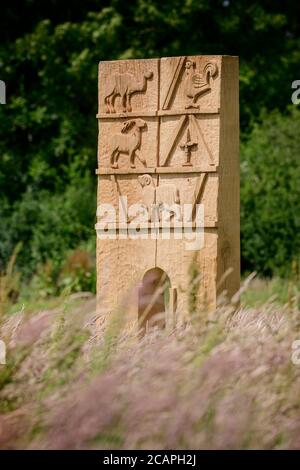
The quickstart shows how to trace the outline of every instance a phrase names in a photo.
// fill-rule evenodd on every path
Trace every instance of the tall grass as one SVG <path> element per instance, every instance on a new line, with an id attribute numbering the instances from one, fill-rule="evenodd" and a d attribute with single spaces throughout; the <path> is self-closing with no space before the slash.
<path id="1" fill-rule="evenodd" d="M 162 449 L 214 449 L 300 449 L 300 402 L 299 398 L 300 378 L 300 366 L 292 362 L 293 342 L 300 338 L 300 310 L 288 302 L 283 306 L 270 299 L 263 304 L 239 307 L 221 304 L 215 312 L 202 314 L 194 312 L 186 323 L 180 323 L 171 331 L 152 328 L 140 340 L 136 331 L 126 329 L 126 313 L 122 307 L 107 319 L 100 336 L 95 335 L 94 320 L 89 307 L 62 306 L 46 329 L 42 330 L 39 338 L 30 341 L 31 350 L 16 370 L 12 369 L 9 380 L 3 382 L 0 399 L 5 401 L 13 392 L 23 396 L 22 402 L 30 419 L 25 433 L 22 417 L 9 443 L 14 448 L 139 449 L 157 448 Z M 39 318 L 39 313 L 34 322 L 23 325 L 30 333 Z M 0 447 L 8 446 L 7 439 L 1 441 L 1 429 L 0 425 Z M 9 409 L 0 419 L 9 420 Z"/>

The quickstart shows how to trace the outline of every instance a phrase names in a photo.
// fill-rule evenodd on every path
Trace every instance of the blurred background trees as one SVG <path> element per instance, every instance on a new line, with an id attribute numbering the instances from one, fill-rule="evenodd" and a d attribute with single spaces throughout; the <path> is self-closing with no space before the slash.
<path id="1" fill-rule="evenodd" d="M 300 152 L 300 112 L 295 105 L 290 108 L 293 81 L 300 78 L 300 3 L 295 0 L 280 2 L 242 0 L 134 0 L 127 2 L 120 0 L 85 0 L 10 1 L 2 0 L 0 24 L 0 78 L 7 84 L 7 104 L 0 107 L 0 267 L 5 266 L 18 242 L 23 241 L 23 247 L 17 262 L 24 275 L 30 277 L 42 265 L 50 260 L 57 272 L 64 264 L 68 252 L 84 245 L 93 246 L 95 209 L 97 123 L 95 117 L 97 109 L 97 68 L 99 60 L 198 54 L 227 54 L 240 56 L 240 82 L 242 149 L 241 205 L 242 209 L 242 265 L 244 270 L 255 270 L 264 275 L 281 274 L 288 275 L 298 264 L 300 244 L 299 230 L 300 222 L 300 168 L 297 163 Z"/>

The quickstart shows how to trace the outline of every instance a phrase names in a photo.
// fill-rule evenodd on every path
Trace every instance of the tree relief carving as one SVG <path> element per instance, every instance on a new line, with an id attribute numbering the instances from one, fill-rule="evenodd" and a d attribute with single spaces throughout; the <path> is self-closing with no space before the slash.
<path id="1" fill-rule="evenodd" d="M 197 149 L 198 145 L 197 141 L 192 139 L 191 134 L 190 128 L 188 127 L 185 140 L 180 144 L 180 147 L 183 152 L 184 150 L 185 157 L 185 161 L 182 166 L 192 166 L 191 160 L 192 152 L 192 151 Z"/>

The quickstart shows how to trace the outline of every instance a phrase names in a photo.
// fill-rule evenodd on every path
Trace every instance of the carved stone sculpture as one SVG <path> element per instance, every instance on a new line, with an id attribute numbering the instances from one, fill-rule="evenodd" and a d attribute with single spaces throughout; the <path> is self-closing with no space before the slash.
<path id="1" fill-rule="evenodd" d="M 185 161 L 183 164 L 183 166 L 192 166 L 191 159 L 192 151 L 197 148 L 198 144 L 197 142 L 192 140 L 191 135 L 189 128 L 187 130 L 186 137 L 185 141 L 180 145 L 180 148 L 184 151 L 185 155 Z"/>
<path id="2" fill-rule="evenodd" d="M 199 104 L 197 104 L 197 101 L 200 96 L 206 92 L 211 89 L 211 79 L 217 75 L 218 69 L 215 63 L 207 63 L 204 67 L 202 73 L 195 72 L 195 62 L 188 59 L 185 65 L 185 91 L 188 103 L 185 107 L 187 109 L 194 108 L 199 110 Z"/>
<path id="3" fill-rule="evenodd" d="M 153 72 L 145 73 L 141 80 L 139 80 L 133 75 L 129 73 L 117 73 L 113 75 L 109 81 L 109 88 L 106 93 L 104 100 L 106 107 L 106 113 L 115 113 L 115 101 L 117 97 L 120 97 L 122 105 L 123 112 L 132 112 L 131 102 L 131 98 L 133 94 L 145 92 L 147 88 L 147 81 L 153 78 Z"/>
<path id="4" fill-rule="evenodd" d="M 168 184 L 162 184 L 157 187 L 156 192 L 156 203 L 158 207 L 159 211 L 159 219 L 165 222 L 170 221 L 175 215 L 177 220 L 181 220 L 181 211 L 179 206 L 180 202 L 180 198 L 179 191 L 175 184 L 170 183 Z"/>
<path id="5" fill-rule="evenodd" d="M 239 149 L 238 58 L 227 56 L 199 56 L 136 60 L 104 61 L 99 64 L 99 103 L 97 116 L 99 120 L 98 165 L 97 172 L 98 178 L 97 236 L 97 292 L 99 317 L 109 319 L 112 312 L 122 316 L 127 326 L 147 329 L 154 326 L 172 331 L 178 322 L 183 323 L 192 319 L 190 295 L 192 285 L 197 312 L 213 312 L 221 300 L 228 299 L 235 303 L 240 286 L 239 199 Z"/>
<path id="6" fill-rule="evenodd" d="M 135 160 L 136 156 L 145 166 L 146 164 L 145 159 L 141 156 L 140 152 L 141 142 L 141 137 L 142 129 L 148 128 L 145 121 L 141 119 L 136 119 L 124 122 L 120 133 L 116 134 L 112 137 L 110 153 L 110 159 L 111 167 L 117 169 L 118 167 L 118 160 L 121 153 L 128 154 L 131 168 L 135 168 Z M 128 133 L 132 128 L 132 132 Z"/>
<path id="7" fill-rule="evenodd" d="M 139 175 L 138 180 L 142 188 L 142 202 L 147 210 L 149 215 L 149 221 L 153 222 L 164 219 L 165 221 L 172 218 L 176 214 L 179 220 L 180 216 L 180 208 L 175 206 L 180 204 L 180 200 L 179 191 L 176 185 L 170 183 L 168 184 L 159 184 L 156 188 L 150 174 Z"/>
<path id="8" fill-rule="evenodd" d="M 153 182 L 151 175 L 146 174 L 138 176 L 138 180 L 140 184 L 142 189 L 141 196 L 142 202 L 147 210 L 148 212 L 148 220 L 151 221 L 153 214 L 156 196 L 156 189 Z"/>

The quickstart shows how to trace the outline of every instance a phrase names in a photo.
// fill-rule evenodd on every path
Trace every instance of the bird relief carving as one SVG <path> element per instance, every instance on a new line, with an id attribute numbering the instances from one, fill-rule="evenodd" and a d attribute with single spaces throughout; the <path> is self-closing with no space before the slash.
<path id="1" fill-rule="evenodd" d="M 120 99 L 122 107 L 124 113 L 132 111 L 131 103 L 131 99 L 134 94 L 146 92 L 147 88 L 147 82 L 153 78 L 153 72 L 147 72 L 139 79 L 131 73 L 125 72 L 127 73 L 117 73 L 113 74 L 107 85 L 108 88 L 105 93 L 104 101 L 106 108 L 106 113 L 115 113 L 116 111 L 115 106 L 116 98 Z"/>
<path id="2" fill-rule="evenodd" d="M 187 59 L 185 63 L 184 90 L 186 98 L 186 104 L 185 109 L 199 109 L 201 105 L 197 104 L 198 98 L 206 92 L 211 90 L 212 83 L 213 79 L 217 76 L 218 69 L 216 64 L 210 62 L 206 64 L 201 72 L 195 70 L 196 66 L 195 62 L 189 59 Z"/>

